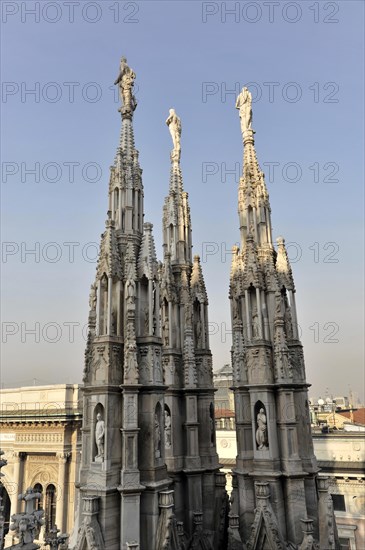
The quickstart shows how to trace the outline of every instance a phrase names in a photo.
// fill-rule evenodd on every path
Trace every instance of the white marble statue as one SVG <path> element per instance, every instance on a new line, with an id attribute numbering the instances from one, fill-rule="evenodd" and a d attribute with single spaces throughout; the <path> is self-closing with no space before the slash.
<path id="1" fill-rule="evenodd" d="M 91 285 L 89 299 L 89 304 L 90 310 L 94 311 L 96 310 L 97 296 L 97 290 L 96 283 L 95 283 Z"/>
<path id="2" fill-rule="evenodd" d="M 127 279 L 126 284 L 126 300 L 127 304 L 132 304 L 135 302 L 136 290 L 136 285 L 134 280 L 132 279 Z"/>
<path id="3" fill-rule="evenodd" d="M 167 126 L 168 125 L 170 133 L 172 138 L 173 144 L 173 154 L 179 157 L 181 148 L 180 140 L 181 136 L 182 128 L 180 119 L 177 115 L 174 109 L 169 109 L 169 116 L 166 121 Z"/>
<path id="4" fill-rule="evenodd" d="M 119 85 L 120 93 L 121 98 L 123 103 L 123 106 L 126 110 L 133 111 L 135 110 L 137 103 L 132 91 L 136 75 L 132 69 L 128 66 L 126 57 L 122 57 L 120 64 L 120 71 L 118 76 L 113 85 Z"/>
<path id="5" fill-rule="evenodd" d="M 164 412 L 165 421 L 164 430 L 165 448 L 170 450 L 171 446 L 171 417 L 168 411 L 166 409 Z"/>
<path id="6" fill-rule="evenodd" d="M 166 315 L 163 325 L 163 331 L 162 329 L 163 337 L 163 345 L 166 347 L 170 346 L 169 345 L 169 320 L 167 316 Z"/>
<path id="7" fill-rule="evenodd" d="M 267 428 L 267 420 L 265 412 L 263 408 L 260 408 L 259 412 L 257 416 L 256 442 L 259 450 L 268 449 Z"/>
<path id="8" fill-rule="evenodd" d="M 254 339 L 256 339 L 260 338 L 259 322 L 258 313 L 256 308 L 254 308 L 252 314 L 252 334 Z"/>
<path id="9" fill-rule="evenodd" d="M 238 96 L 236 100 L 236 107 L 239 111 L 239 113 L 241 124 L 241 130 L 242 134 L 249 129 L 252 129 L 252 96 L 250 92 L 247 87 L 243 87 L 241 92 Z"/>
<path id="10" fill-rule="evenodd" d="M 158 458 L 161 456 L 160 448 L 161 438 L 161 433 L 159 419 L 157 414 L 155 412 L 154 422 L 154 426 L 155 438 L 154 443 L 155 453 L 155 457 Z"/>
<path id="11" fill-rule="evenodd" d="M 96 421 L 95 432 L 95 440 L 97 447 L 97 454 L 95 458 L 103 458 L 104 456 L 104 445 L 105 425 L 101 413 L 98 413 L 96 417 L 97 423 Z"/>

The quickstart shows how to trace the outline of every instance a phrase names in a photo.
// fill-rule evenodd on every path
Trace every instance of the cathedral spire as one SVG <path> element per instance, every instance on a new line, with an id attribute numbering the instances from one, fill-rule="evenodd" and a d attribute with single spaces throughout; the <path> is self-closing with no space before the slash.
<path id="1" fill-rule="evenodd" d="M 240 223 L 241 243 L 242 248 L 245 246 L 248 235 L 252 235 L 255 242 L 259 245 L 267 245 L 272 246 L 271 215 L 271 211 L 268 192 L 265 183 L 264 174 L 261 170 L 257 159 L 254 141 L 254 131 L 252 128 L 252 96 L 248 89 L 244 87 L 237 98 L 236 107 L 239 111 L 241 126 L 242 137 L 244 148 L 242 172 L 239 185 L 238 198 L 238 210 Z"/>
<path id="2" fill-rule="evenodd" d="M 122 120 L 120 140 L 113 166 L 111 168 L 109 188 L 109 210 L 117 228 L 123 235 L 135 235 L 140 241 L 143 231 L 143 196 L 142 173 L 139 163 L 139 153 L 135 147 L 133 125 L 133 115 L 137 105 L 136 99 L 133 93 L 134 82 L 136 77 L 135 72 L 128 66 L 126 58 L 122 56 L 120 66 L 120 72 L 114 84 L 119 86 L 122 105 L 119 110 Z"/>
<path id="3" fill-rule="evenodd" d="M 240 532 L 247 547 L 256 550 L 264 547 L 264 540 L 286 541 L 298 545 L 302 540 L 302 520 L 309 516 L 318 517 L 317 501 L 308 494 L 315 495 L 317 467 L 310 434 L 310 423 L 303 351 L 299 339 L 293 276 L 283 238 L 277 238 L 277 251 L 273 248 L 269 198 L 264 179 L 257 160 L 252 125 L 251 93 L 244 87 L 236 100 L 236 107 L 239 111 L 244 149 L 242 175 L 239 186 L 238 200 L 241 240 L 241 251 L 237 246 L 233 248 L 230 288 L 233 342 L 232 355 L 237 435 L 237 479 L 239 491 L 232 491 L 238 501 Z M 256 507 L 253 511 L 248 504 L 248 495 L 256 494 Z M 314 525 L 314 537 L 319 537 L 317 518 Z M 252 510 L 255 514 L 254 524 L 247 520 Z M 266 519 L 271 518 L 268 524 L 262 521 L 263 510 Z M 298 413 L 287 413 L 291 405 Z M 296 495 L 292 489 L 296 485 Z M 282 514 L 284 506 L 287 512 Z"/>
<path id="4" fill-rule="evenodd" d="M 181 151 L 181 121 L 174 109 L 170 109 L 169 116 L 166 121 L 173 141 L 173 149 L 170 155 L 171 162 L 170 175 L 170 185 L 169 194 L 165 200 L 164 208 L 163 227 L 164 255 L 170 253 L 172 263 L 182 265 L 192 265 L 192 246 L 191 229 L 190 208 L 188 202 L 188 193 L 184 192 L 183 187 L 183 181 L 180 163 Z"/>

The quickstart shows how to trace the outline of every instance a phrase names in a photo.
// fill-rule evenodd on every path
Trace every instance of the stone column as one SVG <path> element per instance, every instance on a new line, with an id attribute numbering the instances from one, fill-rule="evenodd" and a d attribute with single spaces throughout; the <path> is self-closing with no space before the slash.
<path id="1" fill-rule="evenodd" d="M 259 325 L 260 338 L 264 338 L 263 326 L 262 317 L 262 311 L 261 302 L 260 289 L 258 288 L 256 288 L 256 293 L 257 309 L 257 313 L 258 317 Z"/>
<path id="2" fill-rule="evenodd" d="M 58 474 L 58 495 L 56 507 L 56 525 L 63 533 L 65 529 L 64 520 L 64 516 L 65 504 L 68 498 L 68 492 L 66 486 L 66 472 L 68 459 L 70 455 L 67 453 L 59 453 L 58 456 L 59 463 Z"/>
<path id="3" fill-rule="evenodd" d="M 329 481 L 328 477 L 319 477 L 317 478 L 318 498 L 319 532 L 319 541 L 321 550 L 331 550 L 336 548 L 336 527 L 333 509 L 332 499 L 329 493 Z"/>
<path id="4" fill-rule="evenodd" d="M 148 303 L 149 323 L 149 334 L 147 335 L 153 335 L 153 283 L 152 279 L 148 279 Z"/>
<path id="5" fill-rule="evenodd" d="M 128 548 L 127 543 L 140 544 L 140 497 L 141 491 L 145 488 L 140 483 L 140 473 L 138 467 L 138 435 L 139 431 L 138 422 L 138 393 L 140 385 L 123 385 L 121 388 L 123 392 L 123 426 L 120 430 L 122 435 L 122 439 L 123 457 L 121 475 L 121 483 L 118 487 L 121 499 L 120 530 L 120 543 L 119 547 L 122 549 Z"/>
<path id="6" fill-rule="evenodd" d="M 201 320 L 200 318 L 201 326 L 201 347 L 202 349 L 206 349 L 206 340 L 207 334 L 205 320 L 206 316 L 205 305 L 204 302 L 201 306 Z M 208 329 L 208 324 L 207 327 Z"/>
<path id="7" fill-rule="evenodd" d="M 97 315 L 96 320 L 96 335 L 99 336 L 101 331 L 100 330 L 100 325 L 101 309 L 102 305 L 101 292 L 101 281 L 100 278 L 98 282 L 97 295 L 96 314 Z"/>
<path id="8" fill-rule="evenodd" d="M 155 284 L 155 296 L 154 309 L 154 313 L 156 320 L 156 329 L 155 336 L 160 337 L 161 337 L 159 314 L 160 295 L 159 284 Z"/>
<path id="9" fill-rule="evenodd" d="M 249 341 L 252 339 L 251 332 L 251 321 L 250 312 L 249 295 L 248 290 L 245 290 L 245 299 L 246 317 L 247 337 Z"/>
<path id="10" fill-rule="evenodd" d="M 113 285 L 112 278 L 110 275 L 108 278 L 108 294 L 107 315 L 107 334 L 111 336 L 112 330 L 112 309 L 111 311 L 112 303 L 112 289 Z"/>
<path id="11" fill-rule="evenodd" d="M 266 216 L 267 222 L 268 234 L 267 236 L 269 244 L 272 244 L 272 236 L 271 219 L 270 212 L 266 207 Z"/>
<path id="12" fill-rule="evenodd" d="M 262 289 L 261 292 L 261 301 L 263 316 L 264 333 L 263 338 L 266 340 L 270 340 L 269 323 L 267 306 L 265 293 Z"/>
<path id="13" fill-rule="evenodd" d="M 297 316 L 295 299 L 295 295 L 293 291 L 289 289 L 288 294 L 289 292 L 289 298 L 291 311 L 292 319 L 293 331 L 293 335 L 295 339 L 298 339 L 298 327 Z"/>
<path id="14" fill-rule="evenodd" d="M 257 209 L 253 208 L 253 214 L 254 232 L 254 236 L 256 239 L 256 241 L 259 245 L 259 241 L 257 227 L 257 223 L 256 210 Z"/>
<path id="15" fill-rule="evenodd" d="M 170 300 L 168 303 L 168 313 L 169 325 L 168 330 L 169 328 L 169 348 L 177 347 L 176 346 L 176 344 L 172 342 L 173 336 L 172 327 L 174 322 L 175 326 L 176 326 L 176 321 L 173 317 L 174 314 L 172 302 Z"/>
<path id="16" fill-rule="evenodd" d="M 11 495 L 11 515 L 15 513 L 19 513 L 21 510 L 21 502 L 17 496 L 24 492 L 22 486 L 23 482 L 24 462 L 27 453 L 21 452 L 13 452 L 14 462 L 14 475 L 15 491 L 13 495 Z"/>
<path id="17" fill-rule="evenodd" d="M 122 323 L 121 318 L 122 320 L 121 313 L 122 295 L 123 289 L 122 282 L 118 280 L 117 285 L 117 295 L 118 299 L 117 308 L 117 317 L 116 330 L 116 334 L 117 336 L 121 335 L 122 331 Z"/>
<path id="18" fill-rule="evenodd" d="M 115 220 L 115 192 L 114 188 L 111 192 L 111 199 L 110 203 L 111 217 L 112 220 Z"/>

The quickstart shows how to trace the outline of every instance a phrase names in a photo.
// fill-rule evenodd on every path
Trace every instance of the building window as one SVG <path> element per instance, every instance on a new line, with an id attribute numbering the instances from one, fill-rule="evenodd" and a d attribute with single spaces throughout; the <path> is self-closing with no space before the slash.
<path id="1" fill-rule="evenodd" d="M 337 511 L 346 512 L 345 499 L 344 495 L 334 494 L 332 494 L 333 505 L 334 511 Z"/>
<path id="2" fill-rule="evenodd" d="M 46 493 L 45 519 L 46 526 L 45 524 L 47 534 L 55 525 L 56 509 L 56 490 L 55 485 L 51 484 L 47 486 Z"/>
<path id="3" fill-rule="evenodd" d="M 339 541 L 341 550 L 351 550 L 351 546 L 350 539 L 348 538 L 339 538 Z"/>
<path id="4" fill-rule="evenodd" d="M 36 499 L 35 504 L 36 511 L 37 510 L 41 510 L 43 507 L 43 496 L 40 496 L 42 497 Z M 43 488 L 41 484 L 40 483 L 36 483 L 34 486 L 34 491 L 43 495 Z"/>

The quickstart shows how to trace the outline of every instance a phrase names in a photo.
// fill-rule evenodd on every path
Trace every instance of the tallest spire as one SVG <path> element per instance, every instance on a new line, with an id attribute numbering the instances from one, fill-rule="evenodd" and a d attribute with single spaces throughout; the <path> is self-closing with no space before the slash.
<path id="1" fill-rule="evenodd" d="M 242 137 L 244 148 L 242 174 L 240 181 L 238 195 L 238 210 L 240 223 L 241 243 L 242 248 L 245 246 L 248 236 L 252 236 L 257 245 L 272 244 L 271 217 L 271 210 L 269 201 L 269 197 L 264 178 L 264 174 L 261 170 L 256 155 L 254 140 L 254 131 L 252 127 L 252 96 L 248 89 L 244 87 L 238 96 L 236 102 L 236 107 L 239 111 Z"/>
<path id="2" fill-rule="evenodd" d="M 122 57 L 118 76 L 114 83 L 119 88 L 122 105 L 119 109 L 122 119 L 120 140 L 114 163 L 111 170 L 109 189 L 109 210 L 111 214 L 111 218 L 115 223 L 115 229 L 125 236 L 133 234 L 136 238 L 136 244 L 140 244 L 140 240 L 143 232 L 143 196 L 142 173 L 139 163 L 139 153 L 135 147 L 133 125 L 133 115 L 137 105 L 137 101 L 133 93 L 134 83 L 136 76 L 135 72 L 128 66 L 126 57 Z"/>

